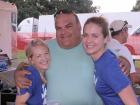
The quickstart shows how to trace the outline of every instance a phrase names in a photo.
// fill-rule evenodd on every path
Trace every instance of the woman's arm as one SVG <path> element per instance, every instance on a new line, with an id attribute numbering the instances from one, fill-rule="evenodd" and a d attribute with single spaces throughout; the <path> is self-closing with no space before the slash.
<path id="1" fill-rule="evenodd" d="M 15 105 L 28 105 L 26 103 L 30 95 L 28 92 L 22 95 L 17 95 L 16 98 Z"/>
<path id="2" fill-rule="evenodd" d="M 132 85 L 128 85 L 127 87 L 122 90 L 118 93 L 120 97 L 124 103 L 126 105 L 139 105 L 135 94 L 131 86 Z"/>

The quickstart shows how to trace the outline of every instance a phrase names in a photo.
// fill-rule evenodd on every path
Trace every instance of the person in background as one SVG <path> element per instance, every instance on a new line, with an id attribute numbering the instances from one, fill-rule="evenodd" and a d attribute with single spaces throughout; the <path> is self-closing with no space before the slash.
<path id="1" fill-rule="evenodd" d="M 26 55 L 28 59 L 29 63 L 30 64 L 23 68 L 31 72 L 31 75 L 26 75 L 27 78 L 32 81 L 32 85 L 28 88 L 21 88 L 17 87 L 18 93 L 16 97 L 16 105 L 46 105 L 47 101 L 45 100 L 47 100 L 46 95 L 47 97 L 47 80 L 45 78 L 45 71 L 48 69 L 50 61 L 50 57 L 49 50 L 47 46 L 42 40 L 36 39 L 37 40 L 32 40 L 28 45 L 26 51 Z"/>
<path id="2" fill-rule="evenodd" d="M 56 39 L 48 41 L 48 46 L 50 50 L 51 56 L 51 61 L 49 70 L 46 73 L 46 77 L 48 81 L 47 88 L 48 101 L 49 100 L 54 100 L 59 101 L 61 105 L 102 105 L 102 101 L 98 95 L 95 90 L 95 84 L 93 83 L 94 79 L 93 72 L 94 72 L 94 68 L 92 60 L 85 52 L 82 45 L 81 41 L 82 39 L 81 30 L 81 26 L 78 17 L 73 11 L 66 9 L 61 9 L 63 10 L 58 10 L 54 16 L 56 33 Z M 30 81 L 26 79 L 24 75 L 28 73 L 30 73 L 25 70 L 16 70 L 15 75 L 16 86 L 23 88 L 23 87 L 27 87 L 32 84 L 31 83 Z M 123 65 L 123 69 L 129 73 L 129 66 L 125 65 L 129 64 L 127 60 L 123 60 L 126 62 L 121 62 L 120 65 Z"/>
<path id="3" fill-rule="evenodd" d="M 129 28 L 133 27 L 127 23 L 129 22 L 121 20 L 114 20 L 110 25 L 109 27 L 111 35 L 111 39 L 110 40 L 107 44 L 107 48 L 109 48 L 114 53 L 118 56 L 122 56 L 126 58 L 129 62 L 131 66 L 130 72 L 130 76 L 133 82 L 136 83 L 140 83 L 140 76 L 136 75 L 136 72 L 134 62 L 131 54 L 127 47 L 124 45 L 127 41 L 128 37 L 128 28 Z"/>
<path id="4" fill-rule="evenodd" d="M 104 103 L 104 105 L 139 105 L 135 94 L 131 86 L 131 84 L 127 76 L 123 74 L 123 73 L 119 65 L 119 61 L 114 53 L 113 54 L 110 50 L 106 49 L 106 46 L 109 39 L 109 35 L 108 24 L 106 20 L 102 17 L 91 17 L 85 22 L 83 30 L 83 45 L 85 49 L 85 50 L 92 58 L 95 65 L 95 74 L 96 82 L 95 80 L 96 87 L 95 87 L 97 92 L 100 96 L 102 99 Z"/>

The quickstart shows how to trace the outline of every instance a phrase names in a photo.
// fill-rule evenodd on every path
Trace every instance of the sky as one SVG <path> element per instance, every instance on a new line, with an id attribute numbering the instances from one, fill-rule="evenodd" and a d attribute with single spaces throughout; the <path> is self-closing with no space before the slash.
<path id="1" fill-rule="evenodd" d="M 94 5 L 100 6 L 101 7 L 100 11 L 101 13 L 104 12 L 128 12 L 132 10 L 133 6 L 135 6 L 136 0 L 92 0 Z"/>

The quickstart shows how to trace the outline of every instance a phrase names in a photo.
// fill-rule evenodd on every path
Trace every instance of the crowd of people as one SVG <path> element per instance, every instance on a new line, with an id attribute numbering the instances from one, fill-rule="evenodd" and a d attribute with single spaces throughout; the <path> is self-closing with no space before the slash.
<path id="1" fill-rule="evenodd" d="M 49 67 L 45 74 L 47 81 L 47 98 L 48 102 L 51 101 L 57 102 L 61 105 L 126 105 L 139 105 L 135 94 L 132 88 L 131 83 L 129 77 L 130 71 L 130 67 L 132 70 L 132 65 L 128 58 L 122 55 L 114 54 L 115 50 L 109 50 L 108 42 L 110 38 L 109 37 L 109 33 L 108 24 L 106 20 L 102 17 L 92 17 L 87 20 L 84 25 L 83 30 L 83 35 L 81 35 L 81 25 L 77 15 L 71 10 L 64 9 L 56 12 L 54 16 L 55 25 L 56 33 L 56 39 L 46 42 L 46 46 L 48 46 L 51 60 Z M 15 73 L 15 77 L 16 85 L 20 91 L 26 89 L 24 90 L 32 90 L 31 87 L 33 87 L 34 82 L 33 82 L 36 78 L 30 70 L 26 69 L 30 67 L 35 67 L 37 73 L 39 74 L 39 70 L 43 67 L 39 68 L 33 63 L 31 63 L 27 66 L 19 67 L 24 69 L 17 69 Z M 29 91 L 21 92 L 22 94 L 17 94 L 17 97 L 27 94 L 29 99 L 35 96 L 37 91 L 32 91 L 33 93 Z M 36 59 L 39 59 L 38 64 L 43 66 L 45 61 L 44 61 L 46 53 L 40 53 Z M 33 53 L 37 53 L 39 49 L 37 45 L 32 51 L 32 56 L 28 56 L 30 60 L 33 60 L 34 56 L 37 56 Z M 120 27 L 121 31 L 125 30 L 128 31 L 124 26 L 128 26 L 128 22 L 127 24 L 123 24 L 123 27 Z M 42 105 L 46 105 L 47 101 L 43 103 L 43 96 L 42 98 Z M 38 99 L 36 99 L 33 105 L 37 105 Z M 41 87 L 42 84 L 38 84 L 35 88 Z M 32 74 L 33 78 L 27 78 Z M 38 94 L 46 94 L 41 92 Z M 28 101 L 28 99 L 25 100 Z"/>

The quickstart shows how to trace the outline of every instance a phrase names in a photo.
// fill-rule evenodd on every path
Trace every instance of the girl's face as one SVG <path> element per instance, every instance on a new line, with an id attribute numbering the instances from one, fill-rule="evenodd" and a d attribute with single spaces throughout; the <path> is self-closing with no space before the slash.
<path id="1" fill-rule="evenodd" d="M 83 41 L 82 39 L 83 45 L 84 47 L 86 52 L 92 56 L 94 60 L 95 58 L 95 60 L 97 59 L 101 56 L 105 49 L 105 46 L 107 42 L 108 37 L 107 39 L 107 36 L 105 39 L 102 32 L 102 28 L 98 25 L 93 23 L 89 23 L 87 24 L 86 24 L 83 30 Z"/>
<path id="2" fill-rule="evenodd" d="M 32 48 L 32 57 L 29 58 L 29 60 L 32 64 L 33 65 L 39 70 L 42 72 L 43 72 L 48 69 L 48 68 L 50 61 L 50 56 L 48 48 L 47 48 L 43 46 L 36 46 Z"/>

